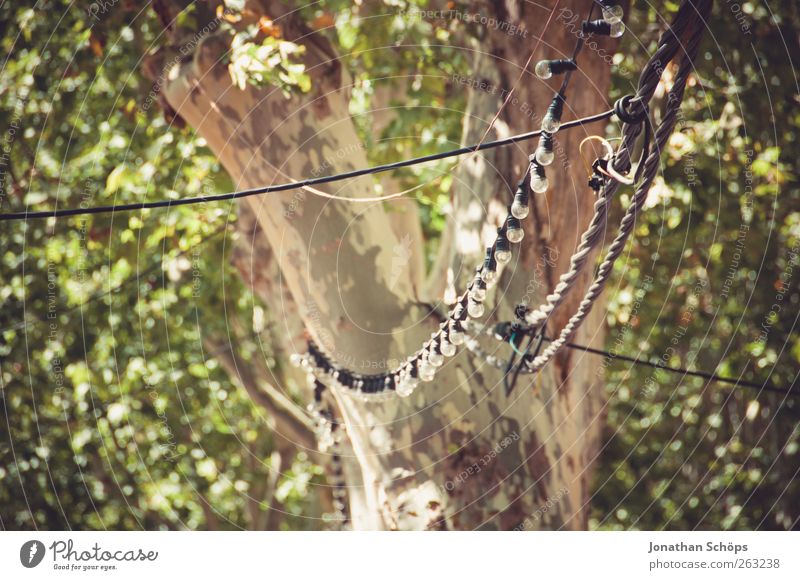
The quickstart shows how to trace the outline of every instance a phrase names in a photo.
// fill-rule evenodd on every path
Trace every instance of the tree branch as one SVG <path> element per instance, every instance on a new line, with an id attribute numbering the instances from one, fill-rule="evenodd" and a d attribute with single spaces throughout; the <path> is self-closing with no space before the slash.
<path id="1" fill-rule="evenodd" d="M 206 337 L 206 344 L 231 378 L 240 384 L 252 400 L 266 410 L 276 433 L 287 441 L 300 446 L 312 453 L 316 446 L 316 441 L 312 424 L 309 418 L 299 411 L 296 405 L 260 376 L 256 369 L 262 368 L 253 361 L 245 361 L 223 342 Z"/>

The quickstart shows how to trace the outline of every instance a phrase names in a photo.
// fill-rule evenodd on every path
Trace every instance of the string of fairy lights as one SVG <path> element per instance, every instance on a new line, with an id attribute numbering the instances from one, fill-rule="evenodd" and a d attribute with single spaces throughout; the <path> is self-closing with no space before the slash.
<path id="1" fill-rule="evenodd" d="M 421 382 L 431 382 L 447 357 L 453 357 L 462 344 L 488 362 L 505 369 L 506 393 L 510 394 L 520 372 L 536 373 L 561 347 L 569 346 L 568 340 L 582 323 L 601 291 L 632 230 L 633 218 L 642 207 L 656 174 L 661 150 L 673 130 L 688 76 L 698 49 L 703 28 L 696 26 L 690 37 L 675 78 L 675 85 L 669 92 L 668 106 L 653 136 L 649 124 L 649 103 L 663 71 L 661 57 L 669 62 L 676 56 L 678 35 L 689 25 L 684 3 L 675 24 L 662 36 L 662 44 L 642 72 L 637 95 L 619 100 L 614 109 L 623 124 L 623 135 L 616 151 L 603 139 L 607 154 L 595 160 L 588 185 L 597 194 L 594 215 L 570 261 L 570 270 L 563 275 L 555 290 L 538 309 L 531 311 L 523 304 L 516 308 L 517 321 L 496 325 L 494 333 L 476 323 L 484 315 L 487 293 L 498 281 L 501 269 L 512 260 L 512 245 L 520 243 L 525 236 L 520 222 L 528 217 L 530 210 L 529 190 L 539 195 L 549 188 L 545 168 L 553 162 L 553 136 L 559 130 L 571 73 L 578 68 L 576 60 L 585 38 L 579 37 L 572 59 L 546 60 L 538 62 L 534 72 L 544 80 L 563 73 L 564 79 L 543 120 L 538 145 L 508 207 L 508 213 L 475 276 L 431 338 L 397 370 L 377 375 L 363 375 L 339 366 L 310 339 L 306 355 L 293 355 L 293 362 L 305 370 L 316 395 L 310 409 L 319 419 L 320 441 L 333 440 L 337 423 L 332 419 L 330 408 L 323 405 L 324 389 L 330 387 L 354 394 L 362 399 L 385 398 L 393 393 L 402 397 L 410 396 Z M 634 198 L 620 224 L 619 231 L 584 298 L 556 340 L 551 340 L 543 356 L 538 354 L 544 340 L 547 320 L 555 308 L 575 285 L 578 275 L 585 269 L 592 251 L 602 240 L 598 234 L 613 195 L 621 184 L 631 185 L 638 182 Z M 604 20 L 591 20 L 592 8 L 582 27 L 584 33 L 619 36 L 624 30 L 621 8 L 610 2 L 602 2 Z M 482 332 L 509 344 L 521 358 L 510 382 L 515 356 L 506 361 L 481 351 L 477 337 Z M 630 154 L 643 128 L 644 132 L 641 159 L 632 179 L 628 176 L 631 166 Z M 521 354 L 513 343 L 517 334 L 528 335 L 528 345 Z M 531 358 L 529 351 L 537 336 L 536 349 Z M 700 1 L 706 12 L 711 3 Z M 651 136 L 655 142 L 651 150 Z"/>
<path id="2" fill-rule="evenodd" d="M 530 214 L 530 191 L 540 195 L 549 188 L 545 167 L 553 163 L 553 137 L 559 129 L 571 73 L 577 69 L 577 57 L 583 45 L 581 36 L 571 59 L 545 60 L 536 64 L 535 73 L 544 80 L 562 73 L 565 77 L 542 122 L 542 135 L 526 171 L 518 184 L 503 225 L 499 228 L 494 243 L 487 248 L 483 263 L 476 268 L 475 276 L 429 341 L 397 370 L 377 375 L 364 375 L 352 372 L 338 365 L 311 340 L 306 355 L 294 355 L 293 362 L 303 368 L 314 387 L 315 396 L 309 410 L 318 418 L 319 440 L 337 446 L 341 443 L 335 440 L 338 424 L 333 418 L 331 407 L 323 403 L 324 389 L 330 387 L 352 393 L 363 399 L 382 398 L 395 394 L 402 397 L 411 395 L 421 382 L 431 382 L 447 357 L 453 357 L 462 344 L 489 363 L 505 370 L 506 394 L 510 393 L 519 374 L 536 372 L 562 346 L 573 346 L 566 341 L 581 323 L 602 289 L 604 279 L 631 231 L 630 217 L 642 203 L 656 174 L 654 160 L 658 160 L 661 148 L 674 128 L 675 111 L 682 99 L 687 73 L 686 61 L 681 62 L 677 77 L 678 87 L 669 94 L 677 96 L 655 133 L 655 150 L 651 152 L 648 104 L 654 93 L 652 60 L 669 50 L 658 51 L 642 74 L 636 97 L 621 99 L 614 108 L 624 124 L 622 141 L 616 153 L 606 141 L 606 155 L 595 160 L 588 185 L 597 195 L 594 214 L 570 263 L 570 271 L 562 276 L 559 284 L 541 307 L 531 313 L 523 304 L 516 308 L 517 322 L 496 325 L 493 333 L 476 322 L 484 315 L 487 293 L 498 281 L 501 269 L 512 260 L 512 246 L 521 242 L 525 235 L 520 223 Z M 546 323 L 554 308 L 562 301 L 588 263 L 591 251 L 600 243 L 601 237 L 597 234 L 604 220 L 612 197 L 620 184 L 633 184 L 641 178 L 637 194 L 620 226 L 618 234 L 590 289 L 558 339 L 552 340 L 544 356 L 537 356 L 545 337 Z M 604 21 L 592 21 L 590 12 L 582 30 L 596 34 L 618 35 L 623 28 L 621 11 L 617 5 L 604 2 Z M 481 350 L 477 338 L 483 332 L 509 344 L 521 357 L 512 381 L 508 381 L 514 358 L 504 361 Z M 630 153 L 643 125 L 645 133 L 641 160 L 632 179 L 627 175 L 630 170 Z M 701 29 L 697 27 L 686 53 L 690 63 L 696 54 Z M 515 336 L 527 334 L 529 338 L 525 352 L 520 353 L 514 345 Z M 532 360 L 527 353 L 538 334 L 538 341 Z M 671 31 L 672 37 L 665 34 L 665 38 L 675 41 L 676 33 Z M 339 490 L 341 481 L 334 478 L 334 484 Z M 341 520 L 347 521 L 342 511 Z"/>
<path id="3" fill-rule="evenodd" d="M 342 461 L 344 428 L 325 392 L 330 388 L 369 401 L 411 396 L 422 383 L 432 383 L 447 359 L 455 356 L 461 345 L 488 364 L 504 371 L 507 395 L 519 374 L 535 374 L 560 348 L 567 347 L 667 370 L 772 392 L 796 394 L 792 391 L 778 388 L 622 356 L 568 342 L 597 298 L 612 265 L 630 233 L 630 219 L 640 207 L 655 173 L 654 162 L 675 124 L 663 119 L 655 131 L 655 145 L 651 147 L 652 132 L 648 106 L 665 64 L 671 62 L 681 44 L 679 38 L 690 26 L 689 10 L 684 3 L 671 27 L 662 35 L 661 45 L 643 70 L 637 94 L 618 100 L 613 110 L 561 124 L 570 80 L 578 65 L 577 59 L 587 39 L 593 35 L 617 38 L 624 34 L 623 9 L 613 0 L 598 0 L 591 5 L 571 57 L 538 61 L 533 72 L 543 82 L 558 76 L 564 77 L 542 120 L 540 130 L 436 154 L 340 174 L 218 195 L 123 205 L 0 214 L 0 220 L 20 220 L 127 211 L 238 199 L 252 195 L 278 192 L 362 176 L 537 138 L 538 142 L 509 202 L 506 215 L 469 283 L 429 339 L 396 368 L 379 374 L 362 374 L 336 363 L 331 355 L 310 339 L 305 353 L 291 355 L 291 362 L 305 371 L 313 396 L 308 408 L 313 419 L 320 450 L 330 452 L 332 496 L 336 519 L 344 525 L 348 520 L 346 490 Z M 587 184 L 596 196 L 593 217 L 571 259 L 569 271 L 562 275 L 555 289 L 536 310 L 521 304 L 515 309 L 516 320 L 488 325 L 480 322 L 486 311 L 486 299 L 513 258 L 513 250 L 526 236 L 522 224 L 531 212 L 531 194 L 544 195 L 550 187 L 546 168 L 555 162 L 554 143 L 558 131 L 610 118 L 614 114 L 623 124 L 623 135 L 616 151 L 602 138 L 606 153 L 595 160 Z M 575 313 L 556 339 L 546 336 L 548 318 L 564 299 L 591 262 L 592 251 L 603 241 L 597 233 L 607 217 L 610 202 L 619 185 L 636 185 L 639 205 L 632 203 L 621 222 L 618 234 L 592 285 Z M 695 55 L 701 31 L 699 24 L 684 49 L 686 57 L 679 68 L 674 93 L 680 106 L 688 68 Z M 511 346 L 513 355 L 506 360 L 483 349 L 479 339 L 482 335 Z M 631 178 L 630 152 L 644 130 L 641 159 Z M 696 9 L 700 15 L 711 6 L 708 1 L 698 0 Z M 595 4 L 599 4 L 603 18 L 592 20 Z M 539 354 L 544 342 L 550 343 L 544 354 Z M 371 202 L 371 198 L 347 201 Z M 664 117 L 675 112 L 676 104 Z"/>
<path id="4" fill-rule="evenodd" d="M 432 382 L 447 358 L 455 356 L 459 346 L 474 339 L 467 335 L 472 322 L 484 316 L 487 293 L 499 280 L 500 270 L 512 261 L 512 247 L 521 243 L 524 238 L 522 222 L 530 213 L 530 190 L 535 194 L 543 194 L 550 188 L 545 168 L 554 162 L 554 136 L 560 128 L 571 71 L 577 70 L 577 59 L 585 39 L 581 36 L 578 40 L 571 59 L 545 60 L 538 62 L 534 72 L 542 81 L 567 72 L 560 89 L 553 99 L 542 121 L 538 144 L 526 170 L 518 183 L 504 221 L 491 245 L 487 247 L 483 263 L 476 267 L 475 275 L 438 329 L 425 344 L 396 370 L 370 375 L 355 372 L 335 363 L 313 340 L 309 340 L 306 354 L 292 354 L 292 363 L 305 371 L 314 395 L 308 409 L 316 423 L 318 441 L 321 449 L 329 450 L 333 461 L 331 480 L 333 487 L 336 515 L 342 526 L 347 525 L 346 490 L 341 461 L 341 432 L 332 407 L 323 397 L 327 387 L 347 392 L 365 400 L 386 399 L 392 396 L 409 397 L 422 382 Z M 618 37 L 623 29 L 621 7 L 611 2 L 602 2 L 604 20 L 590 21 L 593 5 L 583 26 L 584 32 Z"/>
<path id="5" fill-rule="evenodd" d="M 541 123 L 541 134 L 536 148 L 507 208 L 507 214 L 492 244 L 487 247 L 483 263 L 477 266 L 474 277 L 459 296 L 439 327 L 418 351 L 409 356 L 398 368 L 377 374 L 358 373 L 336 363 L 329 354 L 312 340 L 308 341 L 307 353 L 292 355 L 292 363 L 306 371 L 310 384 L 320 384 L 349 393 L 364 400 L 386 399 L 393 396 L 408 397 L 423 383 L 431 383 L 447 358 L 455 356 L 459 347 L 468 340 L 467 327 L 470 319 L 475 320 L 484 316 L 486 296 L 499 280 L 501 271 L 512 259 L 512 248 L 521 243 L 524 238 L 522 223 L 530 214 L 530 193 L 543 194 L 550 188 L 545 168 L 554 162 L 554 136 L 560 129 L 571 72 L 577 69 L 577 58 L 588 34 L 619 36 L 624 28 L 621 9 L 615 2 L 602 2 L 604 20 L 591 20 L 594 4 L 590 9 L 587 19 L 583 23 L 584 36 L 580 34 L 571 59 L 543 60 L 536 64 L 534 73 L 544 81 L 555 75 L 565 74 L 564 81 L 548 107 Z M 596 172 L 596 178 L 609 177 Z"/>
<path id="6" fill-rule="evenodd" d="M 613 179 L 603 182 L 597 205 L 609 203 L 611 196 L 621 184 L 635 185 L 633 199 L 624 213 L 618 231 L 583 298 L 556 338 L 539 354 L 550 315 L 576 285 L 577 275 L 588 265 L 590 252 L 600 243 L 601 222 L 592 223 L 584 234 L 577 252 L 572 257 L 570 271 L 562 277 L 555 289 L 537 309 L 530 310 L 524 305 L 519 305 L 515 312 L 518 319 L 510 326 L 512 331 L 508 339 L 514 352 L 505 364 L 506 372 L 504 376 L 507 394 L 511 391 L 518 376 L 523 373 L 532 374 L 537 372 L 567 344 L 588 315 L 608 280 L 613 268 L 633 230 L 637 213 L 643 209 L 650 188 L 657 174 L 661 153 L 674 129 L 688 78 L 692 72 L 702 36 L 703 28 L 688 10 L 689 4 L 683 4 L 672 26 L 662 36 L 659 48 L 641 74 L 636 97 L 627 101 L 629 105 L 636 99 L 635 110 L 625 111 L 625 98 L 617 103 L 621 105 L 618 115 L 624 122 L 621 143 L 615 155 L 610 153 L 602 164 L 597 161 L 594 169 Z M 670 62 L 677 56 L 680 33 L 687 33 L 683 54 L 678 63 L 672 86 L 668 90 L 665 109 L 656 127 L 652 130 L 648 121 L 649 115 L 648 105 L 661 79 L 661 62 Z M 645 130 L 641 158 L 633 178 L 626 176 L 630 166 L 629 153 L 642 125 Z M 524 352 L 519 352 L 512 342 L 518 336 L 529 338 Z M 698 15 L 707 14 L 712 4 L 707 1 L 697 3 Z M 476 341 L 470 341 L 468 348 L 477 354 Z M 528 351 L 535 344 L 535 352 L 531 356 Z M 611 145 L 605 142 L 608 152 L 612 151 Z"/>

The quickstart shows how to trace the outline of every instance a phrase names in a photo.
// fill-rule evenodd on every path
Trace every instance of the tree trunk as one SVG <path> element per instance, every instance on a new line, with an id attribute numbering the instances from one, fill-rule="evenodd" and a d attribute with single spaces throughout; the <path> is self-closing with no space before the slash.
<path id="1" fill-rule="evenodd" d="M 411 397 L 375 404 L 336 394 L 353 452 L 347 472 L 354 528 L 367 529 L 511 529 L 585 528 L 588 523 L 589 486 L 602 423 L 602 379 L 596 371 L 600 365 L 587 355 L 564 351 L 536 377 L 522 380 L 509 398 L 503 393 L 502 374 L 462 349 L 430 383 L 422 383 Z M 260 252 L 250 251 L 248 280 L 269 306 L 287 350 L 305 351 L 296 321 L 342 365 L 359 372 L 378 373 L 417 350 L 438 326 L 438 319 L 421 302 L 425 297 L 412 265 L 422 253 L 417 230 L 406 236 L 383 204 L 360 204 L 331 201 L 300 191 L 246 198 L 239 206 L 240 224 L 251 224 L 240 240 L 252 248 L 268 247 L 279 265 L 282 290 L 261 276 Z M 329 43 L 316 34 L 276 5 L 269 14 L 281 25 L 284 36 L 307 46 L 304 60 L 314 83 L 311 94 L 285 97 L 279 89 L 235 88 L 220 57 L 227 51 L 227 37 L 218 33 L 199 42 L 192 59 L 165 73 L 168 105 L 206 140 L 240 188 L 285 181 L 365 167 L 368 160 L 348 113 L 348 78 Z M 602 132 L 601 124 L 557 134 L 557 160 L 548 172 L 552 185 L 547 195 L 532 195 L 536 207 L 526 222 L 526 239 L 487 302 L 487 319 L 510 320 L 514 305 L 524 299 L 535 306 L 555 284 L 590 217 L 593 200 L 576 146 L 587 134 Z M 535 142 L 468 157 L 457 169 L 453 196 L 454 214 L 426 288 L 435 290 L 439 301 L 451 282 L 460 291 L 482 257 Z M 503 90 L 471 89 L 464 124 L 464 142 L 480 140 L 537 41 L 554 1 L 538 2 L 494 2 L 475 11 L 519 27 L 520 34 L 487 28 L 472 48 L 474 65 L 471 77 Z M 536 79 L 531 71 L 538 58 L 567 58 L 576 40 L 556 13 L 532 62 L 487 139 L 537 128 L 557 84 Z M 607 107 L 609 67 L 590 51 L 585 52 L 571 86 L 565 118 L 592 114 Z M 374 195 L 372 180 L 368 177 L 330 185 L 325 191 L 355 198 Z M 575 341 L 594 345 L 602 342 L 602 308 L 597 307 Z M 588 285 L 587 275 L 563 309 L 558 310 L 548 326 L 548 334 L 555 335 Z M 506 358 L 508 347 L 489 342 L 482 346 Z M 589 0 L 569 6 L 585 15 Z"/>

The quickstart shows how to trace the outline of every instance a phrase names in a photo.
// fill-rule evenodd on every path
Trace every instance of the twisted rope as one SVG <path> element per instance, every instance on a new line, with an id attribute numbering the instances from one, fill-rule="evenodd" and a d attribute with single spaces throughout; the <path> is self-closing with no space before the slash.
<path id="1" fill-rule="evenodd" d="M 601 294 L 610 276 L 614 264 L 622 252 L 634 227 L 637 213 L 642 209 L 659 168 L 661 152 L 674 129 L 683 99 L 687 80 L 694 68 L 694 62 L 703 34 L 703 21 L 696 25 L 692 33 L 680 63 L 673 87 L 668 93 L 664 116 L 655 133 L 655 144 L 646 159 L 641 181 L 636 190 L 634 197 L 621 222 L 619 231 L 599 268 L 593 283 L 587 291 L 576 312 L 561 331 L 558 338 L 549 345 L 543 353 L 529 362 L 525 360 L 525 366 L 532 372 L 538 371 L 569 341 L 588 315 L 594 304 Z M 641 89 L 644 83 L 649 91 L 653 91 L 658 82 L 654 73 L 655 67 L 647 67 L 640 78 L 640 90 L 636 95 L 641 95 Z M 708 12 L 702 12 L 703 8 L 710 10 L 712 0 L 698 0 L 697 5 L 701 15 L 705 16 Z M 629 156 L 626 151 L 626 156 L 622 159 L 623 167 L 629 167 Z M 678 43 L 673 31 L 674 44 Z"/>
<path id="2" fill-rule="evenodd" d="M 657 50 L 642 71 L 636 95 L 632 98 L 621 99 L 615 106 L 615 112 L 623 123 L 622 140 L 612 162 L 615 171 L 624 175 L 631 169 L 631 153 L 646 120 L 647 104 L 651 101 L 663 73 L 664 65 L 674 58 L 680 47 L 679 38 L 696 16 L 691 2 L 685 2 L 680 8 L 671 26 L 663 33 Z M 559 282 L 554 290 L 536 310 L 527 313 L 524 318 L 530 332 L 539 330 L 556 308 L 561 305 L 576 284 L 579 276 L 589 262 L 592 252 L 603 239 L 605 220 L 611 200 L 621 183 L 614 179 L 606 179 L 594 209 L 594 214 L 589 226 L 582 236 L 580 245 L 571 258 L 569 270 L 559 278 Z M 645 198 L 653 179 L 661 148 L 657 146 L 654 152 L 654 171 L 644 190 Z M 705 15 L 710 8 L 711 0 L 699 0 L 697 11 Z M 692 38 L 696 46 L 702 35 L 702 28 L 698 27 Z M 697 45 L 688 61 L 690 65 L 696 55 Z M 677 101 L 679 107 L 683 89 Z M 671 126 L 665 138 L 671 134 Z M 622 223 L 621 228 L 628 224 Z"/>
<path id="3" fill-rule="evenodd" d="M 674 130 L 688 78 L 698 51 L 705 19 L 710 11 L 713 0 L 685 1 L 680 7 L 670 27 L 662 34 L 658 48 L 642 71 L 635 96 L 622 98 L 616 103 L 614 109 L 617 116 L 623 123 L 621 142 L 609 164 L 610 174 L 625 175 L 631 170 L 631 154 L 643 127 L 647 130 L 645 135 L 644 158 L 636 172 L 635 181 L 639 182 L 632 202 L 621 221 L 618 232 L 578 308 L 558 336 L 542 353 L 532 357 L 524 355 L 514 374 L 531 374 L 539 371 L 572 337 L 586 318 L 605 287 L 614 265 L 634 228 L 636 215 L 642 209 L 659 167 L 661 151 Z M 521 335 L 541 333 L 552 312 L 562 303 L 577 284 L 578 277 L 586 267 L 593 251 L 603 239 L 604 225 L 610 203 L 621 182 L 609 175 L 604 181 L 595 206 L 591 222 L 582 236 L 580 245 L 571 257 L 569 270 L 561 276 L 555 289 L 536 310 L 520 314 L 514 329 Z M 682 57 L 673 87 L 668 94 L 664 117 L 656 130 L 654 147 L 649 147 L 649 104 L 661 79 L 665 65 L 674 60 L 681 46 L 680 40 L 691 24 L 695 24 Z M 474 338 L 467 342 L 468 348 L 492 366 L 508 372 L 514 359 L 506 360 L 485 352 Z"/>

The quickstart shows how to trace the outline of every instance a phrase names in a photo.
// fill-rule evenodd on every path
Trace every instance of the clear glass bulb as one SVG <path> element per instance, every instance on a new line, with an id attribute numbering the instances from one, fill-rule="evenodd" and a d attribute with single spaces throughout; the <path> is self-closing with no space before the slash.
<path id="1" fill-rule="evenodd" d="M 405 397 L 410 396 L 418 385 L 418 380 L 407 373 L 400 381 L 396 389 L 397 394 L 401 397 Z"/>
<path id="2" fill-rule="evenodd" d="M 328 449 L 333 443 L 333 439 L 330 433 L 326 432 L 326 433 L 320 436 L 319 443 L 319 449 Z"/>
<path id="3" fill-rule="evenodd" d="M 451 324 L 448 334 L 448 338 L 450 342 L 454 345 L 459 346 L 463 344 L 465 339 L 464 333 L 456 329 L 454 323 Z"/>
<path id="4" fill-rule="evenodd" d="M 506 264 L 510 262 L 512 258 L 512 252 L 509 250 L 495 250 L 495 258 L 499 264 Z M 484 292 L 484 298 L 485 296 L 485 290 Z"/>
<path id="5" fill-rule="evenodd" d="M 443 365 L 444 361 L 444 355 L 430 351 L 428 355 L 428 362 L 435 367 L 439 367 Z"/>
<path id="6" fill-rule="evenodd" d="M 426 382 L 431 382 L 435 375 L 435 367 L 434 367 L 426 361 L 423 361 L 420 365 L 418 371 L 420 380 Z"/>
<path id="7" fill-rule="evenodd" d="M 524 237 L 524 231 L 520 228 L 509 228 L 506 233 L 507 239 L 512 243 L 517 243 L 521 242 Z"/>
<path id="8" fill-rule="evenodd" d="M 482 280 L 488 284 L 491 284 L 497 281 L 497 272 L 486 267 L 484 267 L 481 272 L 481 276 Z"/>
<path id="9" fill-rule="evenodd" d="M 541 129 L 546 132 L 552 134 L 556 133 L 559 129 L 561 124 L 560 120 L 556 119 L 553 115 L 547 114 L 544 118 L 541 125 Z"/>
<path id="10" fill-rule="evenodd" d="M 528 216 L 529 212 L 529 208 L 528 204 L 524 204 L 516 198 L 511 207 L 511 212 L 513 216 L 519 219 L 524 219 Z"/>
<path id="11" fill-rule="evenodd" d="M 538 163 L 543 166 L 547 166 L 551 164 L 554 160 L 554 153 L 552 150 L 541 145 L 537 147 L 535 154 L 535 158 Z"/>
<path id="12" fill-rule="evenodd" d="M 471 289 L 469 293 L 469 297 L 477 301 L 481 301 L 485 300 L 486 296 L 486 289 L 482 288 L 475 284 Z"/>
<path id="13" fill-rule="evenodd" d="M 541 79 L 546 80 L 552 77 L 552 69 L 549 61 L 545 60 L 540 60 L 536 65 L 534 71 L 537 77 Z"/>
<path id="14" fill-rule="evenodd" d="M 617 38 L 622 36 L 625 30 L 625 26 L 623 22 L 619 21 L 611 23 L 610 30 L 610 36 L 613 38 Z"/>
<path id="15" fill-rule="evenodd" d="M 549 182 L 547 177 L 542 177 L 534 175 L 531 179 L 530 185 L 532 190 L 536 193 L 542 193 L 546 192 L 549 186 Z"/>
<path id="16" fill-rule="evenodd" d="M 471 300 L 468 303 L 468 313 L 470 317 L 474 318 L 478 318 L 483 316 L 485 309 L 482 303 Z"/>
<path id="17" fill-rule="evenodd" d="M 290 357 L 290 363 L 295 367 L 299 367 L 301 364 L 303 359 L 302 355 L 301 355 L 297 353 L 293 353 Z"/>
<path id="18" fill-rule="evenodd" d="M 604 20 L 610 24 L 614 24 L 622 21 L 624 16 L 624 12 L 621 6 L 617 5 L 610 6 L 604 6 L 602 9 L 602 15 Z"/>
<path id="19" fill-rule="evenodd" d="M 443 355 L 447 357 L 451 357 L 455 355 L 457 350 L 455 345 L 448 340 L 442 339 L 440 346 L 440 350 Z"/>

